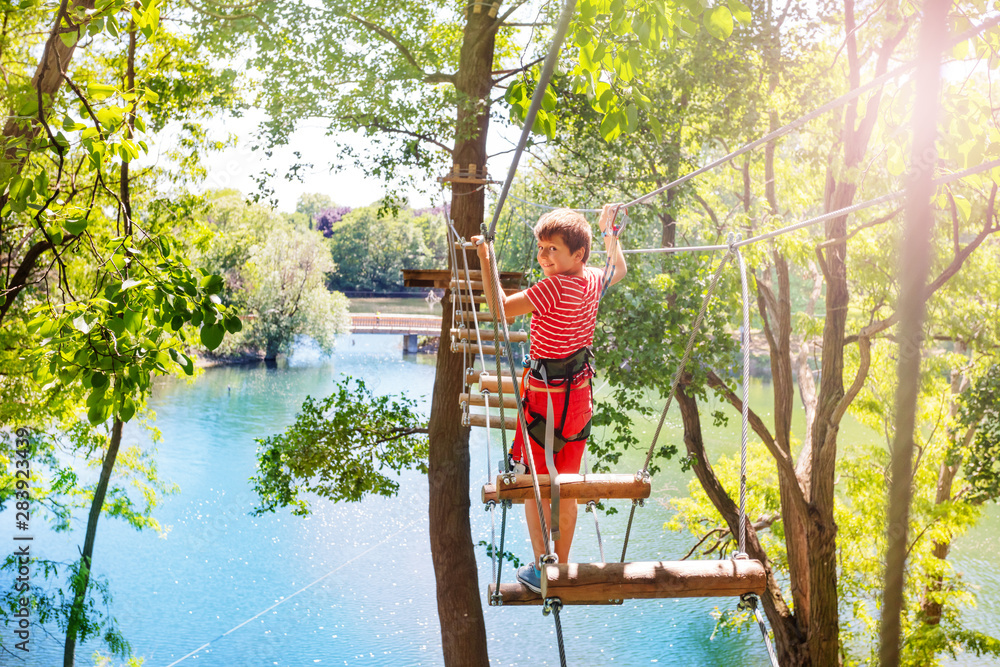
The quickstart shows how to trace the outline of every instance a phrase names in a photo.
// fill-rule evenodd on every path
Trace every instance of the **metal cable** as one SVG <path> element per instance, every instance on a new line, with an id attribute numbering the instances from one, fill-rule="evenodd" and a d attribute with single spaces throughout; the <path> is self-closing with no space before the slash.
<path id="1" fill-rule="evenodd" d="M 567 663 L 560 616 L 560 612 L 562 605 L 561 600 L 554 598 L 551 601 L 551 609 L 554 616 L 561 667 L 567 667 Z"/>
<path id="2" fill-rule="evenodd" d="M 491 580 L 498 580 L 497 571 L 497 548 L 495 522 L 495 502 L 491 501 L 488 505 L 488 509 L 491 517 L 491 562 L 492 566 L 491 575 Z"/>
<path id="3" fill-rule="evenodd" d="M 587 511 L 591 512 L 594 518 L 595 530 L 602 564 L 607 562 L 606 561 L 597 513 L 597 503 L 592 500 L 587 503 Z M 589 463 L 589 459 L 586 446 L 584 449 L 584 466 L 585 474 L 592 472 Z"/>
<path id="4" fill-rule="evenodd" d="M 736 243 L 736 247 L 740 248 L 773 238 L 832 219 L 847 215 L 886 202 L 901 198 L 905 195 L 905 190 L 900 190 L 816 216 L 810 219 L 742 240 Z M 727 250 L 730 246 L 722 244 L 690 246 L 678 246 L 663 248 L 622 249 L 623 254 L 654 254 Z M 934 185 L 938 186 L 987 171 L 1000 166 L 1000 158 L 933 180 Z M 592 251 L 592 254 L 605 254 L 605 251 Z"/>
<path id="5" fill-rule="evenodd" d="M 768 654 L 772 667 L 779 667 L 778 660 L 773 646 L 772 646 L 765 622 L 759 609 L 755 607 L 754 610 L 754 614 L 758 623 Z"/>
<path id="6" fill-rule="evenodd" d="M 748 281 L 744 257 L 738 248 L 735 252 L 738 260 L 741 277 L 742 303 L 742 316 L 741 339 L 743 370 L 742 376 L 743 388 L 741 446 L 740 479 L 739 520 L 739 533 L 738 542 L 739 554 L 746 554 L 746 499 L 749 417 L 750 348 L 749 329 L 750 325 Z"/>
<path id="7" fill-rule="evenodd" d="M 556 62 L 572 16 L 575 10 L 576 0 L 566 0 L 561 13 L 551 45 L 534 91 L 529 109 L 523 125 L 522 132 L 505 181 L 497 202 L 492 220 L 489 226 L 486 236 L 492 241 L 498 220 L 508 193 L 516 173 L 519 161 L 525 147 L 546 90 L 555 68 Z"/>

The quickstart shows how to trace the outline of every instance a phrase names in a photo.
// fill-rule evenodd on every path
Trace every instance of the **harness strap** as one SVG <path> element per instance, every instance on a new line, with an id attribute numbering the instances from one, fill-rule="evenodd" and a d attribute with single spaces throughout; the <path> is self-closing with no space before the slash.
<path id="1" fill-rule="evenodd" d="M 555 421 L 554 414 L 554 408 L 551 393 L 547 393 L 547 417 L 545 421 L 545 461 L 549 472 L 550 486 L 550 521 L 551 539 L 553 543 L 560 538 L 560 525 L 559 518 L 560 492 L 558 474 L 554 460 Z M 548 381 L 546 368 L 544 364 L 540 368 L 543 380 L 548 386 Z M 564 426 L 566 416 L 564 411 L 562 421 Z M 566 391 L 567 401 L 570 392 Z M 524 443 L 530 447 L 531 443 Z"/>

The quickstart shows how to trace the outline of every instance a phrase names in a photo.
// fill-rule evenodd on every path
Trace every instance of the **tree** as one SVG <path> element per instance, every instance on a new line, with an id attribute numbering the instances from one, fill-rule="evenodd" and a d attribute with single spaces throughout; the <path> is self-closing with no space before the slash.
<path id="1" fill-rule="evenodd" d="M 353 210 L 331 226 L 329 246 L 337 270 L 330 278 L 329 284 L 332 289 L 370 291 L 390 291 L 403 289 L 402 268 L 423 268 L 428 254 L 421 229 L 415 225 L 412 212 L 406 209 L 400 210 L 391 217 L 380 217 L 378 207 L 372 206 Z M 324 212 L 323 223 L 332 218 Z"/>
<path id="2" fill-rule="evenodd" d="M 318 232 L 295 227 L 265 205 L 245 203 L 240 195 L 221 193 L 212 204 L 208 218 L 215 235 L 199 262 L 202 268 L 224 275 L 223 303 L 244 312 L 248 325 L 216 350 L 223 356 L 247 354 L 262 355 L 267 360 L 274 360 L 279 353 L 288 353 L 296 335 L 310 335 L 326 352 L 333 349 L 337 335 L 348 331 L 347 302 L 342 294 L 328 291 L 324 283 L 336 267 Z"/>
<path id="3" fill-rule="evenodd" d="M 336 207 L 336 205 L 328 195 L 317 193 L 303 193 L 297 200 L 295 212 L 305 215 L 310 221 L 314 221 L 322 211 Z"/>

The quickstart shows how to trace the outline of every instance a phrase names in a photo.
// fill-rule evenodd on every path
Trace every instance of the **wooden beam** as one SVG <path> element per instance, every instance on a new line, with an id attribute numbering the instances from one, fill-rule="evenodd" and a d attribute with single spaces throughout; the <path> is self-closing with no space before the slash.
<path id="1" fill-rule="evenodd" d="M 565 474 L 560 476 L 560 499 L 577 499 L 585 503 L 592 499 L 645 499 L 651 496 L 651 482 L 647 479 L 637 480 L 634 475 L 620 474 L 605 474 L 573 475 Z M 515 476 L 511 484 L 505 484 L 502 476 L 497 476 L 495 484 L 485 484 L 482 490 L 482 499 L 483 503 L 508 499 L 514 502 L 522 502 L 526 499 L 534 497 L 532 477 L 529 473 Z M 538 479 L 542 498 L 550 498 L 550 475 L 539 475 Z"/>
<path id="2" fill-rule="evenodd" d="M 465 340 L 469 342 L 475 342 L 477 339 L 476 334 L 476 330 L 471 328 L 453 328 L 450 333 L 459 340 Z M 510 342 L 528 342 L 528 333 L 524 331 L 509 331 L 508 335 Z M 480 329 L 478 334 L 484 343 L 494 343 L 494 330 Z"/>
<path id="3" fill-rule="evenodd" d="M 696 597 L 734 597 L 747 593 L 763 594 L 766 584 L 766 573 L 760 561 L 745 559 L 738 560 L 729 559 L 704 561 L 666 561 L 650 562 L 543 565 L 541 580 L 542 598 L 557 597 L 565 603 L 599 600 Z"/>
<path id="4" fill-rule="evenodd" d="M 481 378 L 478 371 L 474 371 L 466 374 L 466 384 L 470 386 L 481 384 L 481 388 L 495 394 L 499 393 L 498 383 L 495 375 L 487 375 L 486 378 Z M 503 376 L 503 391 L 505 395 L 514 393 L 513 379 L 506 371 Z"/>
<path id="5" fill-rule="evenodd" d="M 460 402 L 466 402 L 471 406 L 481 407 L 485 406 L 486 402 L 482 393 L 461 393 L 459 399 Z M 516 398 L 510 393 L 505 393 L 503 399 L 504 407 L 509 409 L 516 410 Z M 489 394 L 489 407 L 499 407 L 499 396 L 496 394 Z"/>
<path id="6" fill-rule="evenodd" d="M 453 277 L 451 269 L 403 269 L 403 281 L 405 287 L 426 287 L 447 288 Z M 524 272 L 503 271 L 500 276 L 501 284 L 508 288 L 516 290 L 522 282 L 524 276 Z M 478 279 L 481 280 L 481 271 L 476 270 Z"/>
<path id="7" fill-rule="evenodd" d="M 490 415 L 471 413 L 469 415 L 469 425 L 475 427 L 488 427 L 497 429 L 501 428 L 501 424 L 500 417 L 495 415 Z M 504 420 L 506 430 L 515 430 L 517 425 L 517 417 L 508 417 L 506 414 Z"/>
<path id="8" fill-rule="evenodd" d="M 502 597 L 501 604 L 505 606 L 510 605 L 514 606 L 541 605 L 544 601 L 539 594 L 532 591 L 518 582 L 500 584 L 500 592 Z M 622 600 L 609 601 L 605 600 L 595 600 L 584 602 L 574 602 L 569 604 L 615 605 L 622 605 Z M 493 601 L 493 594 L 496 589 L 496 583 L 489 583 L 487 590 L 487 598 L 489 605 L 496 606 Z"/>

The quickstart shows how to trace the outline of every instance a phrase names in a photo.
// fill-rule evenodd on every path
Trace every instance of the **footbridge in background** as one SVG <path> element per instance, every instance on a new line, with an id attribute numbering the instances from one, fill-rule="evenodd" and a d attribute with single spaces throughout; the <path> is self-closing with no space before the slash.
<path id="1" fill-rule="evenodd" d="M 440 336 L 442 323 L 442 317 L 437 315 L 395 314 L 367 313 L 351 313 L 351 332 L 358 334 L 388 334 L 404 336 L 404 350 L 409 353 L 415 353 L 417 349 L 417 336 Z"/>

